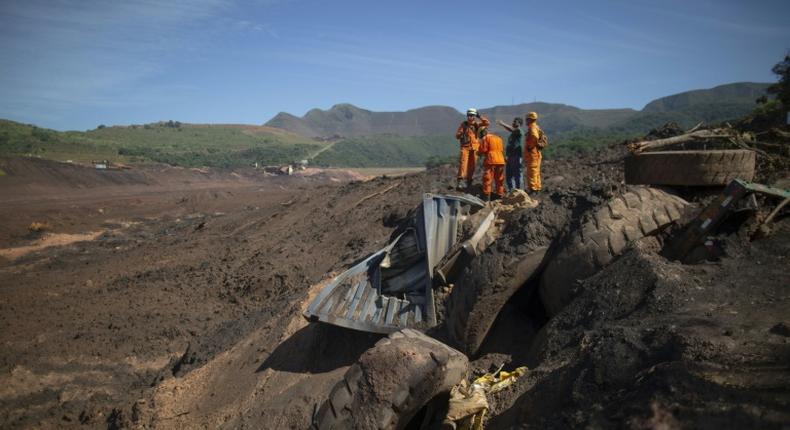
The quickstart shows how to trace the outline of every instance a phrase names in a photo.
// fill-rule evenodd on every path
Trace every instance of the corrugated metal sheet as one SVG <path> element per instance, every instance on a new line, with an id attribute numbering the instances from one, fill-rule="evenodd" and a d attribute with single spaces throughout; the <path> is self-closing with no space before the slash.
<path id="1" fill-rule="evenodd" d="M 375 253 L 332 280 L 310 304 L 305 312 L 306 318 L 354 329 L 380 333 L 389 333 L 405 328 L 424 329 L 436 325 L 432 276 L 434 267 L 454 245 L 457 239 L 459 223 L 471 205 L 482 207 L 485 203 L 472 196 L 454 196 L 425 194 L 416 218 L 415 229 L 408 229 L 383 249 Z"/>
<path id="2" fill-rule="evenodd" d="M 456 242 L 458 231 L 458 220 L 462 203 L 481 207 L 485 205 L 483 201 L 470 195 L 462 196 L 452 196 L 425 194 L 423 200 L 422 209 L 426 239 L 427 259 L 428 266 L 432 271 L 436 264 L 443 258 Z"/>

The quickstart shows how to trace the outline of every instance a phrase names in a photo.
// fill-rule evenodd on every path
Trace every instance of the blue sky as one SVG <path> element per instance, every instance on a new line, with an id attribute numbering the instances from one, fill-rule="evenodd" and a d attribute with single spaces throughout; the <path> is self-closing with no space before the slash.
<path id="1" fill-rule="evenodd" d="M 460 109 L 536 101 L 559 102 L 586 108 L 642 107 L 652 99 L 679 92 L 739 81 L 774 82 L 770 68 L 790 51 L 790 1 L 753 1 L 653 1 L 631 0 L 593 1 L 411 1 L 205 0 L 181 1 L 5 0 L 0 3 L 0 117 L 61 130 L 85 130 L 101 124 L 129 124 L 171 119 L 191 123 L 264 123 L 281 110 L 300 116 L 313 107 L 326 109 L 339 102 L 379 111 L 398 111 L 428 105 L 448 105 Z"/>

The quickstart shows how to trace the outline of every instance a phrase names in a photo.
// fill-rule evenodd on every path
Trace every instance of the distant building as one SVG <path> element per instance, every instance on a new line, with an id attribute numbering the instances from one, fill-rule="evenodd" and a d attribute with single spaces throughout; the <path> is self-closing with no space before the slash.
<path id="1" fill-rule="evenodd" d="M 264 166 L 263 168 L 264 172 L 277 175 L 292 175 L 294 170 L 293 165 L 287 164 L 289 165 L 269 166 Z"/>
<path id="2" fill-rule="evenodd" d="M 111 168 L 111 164 L 109 160 L 103 160 L 99 161 L 93 161 L 91 162 L 93 165 L 95 169 L 101 170 L 105 170 Z"/>

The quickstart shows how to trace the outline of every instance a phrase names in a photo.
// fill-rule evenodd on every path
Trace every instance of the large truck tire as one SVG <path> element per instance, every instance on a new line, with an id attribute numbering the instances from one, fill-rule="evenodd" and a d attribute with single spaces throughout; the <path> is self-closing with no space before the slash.
<path id="1" fill-rule="evenodd" d="M 549 261 L 542 276 L 539 290 L 542 303 L 550 316 L 557 314 L 575 295 L 574 287 L 577 282 L 595 274 L 622 253 L 628 243 L 658 232 L 679 219 L 688 203 L 681 198 L 657 189 L 646 187 L 633 187 L 632 190 L 612 199 L 607 203 L 593 212 L 591 217 L 577 229 L 568 233 L 561 241 L 556 256 Z"/>
<path id="2" fill-rule="evenodd" d="M 737 178 L 750 181 L 754 178 L 756 158 L 754 151 L 746 150 L 708 150 L 704 151 L 669 151 L 647 152 L 625 158 L 625 179 L 627 184 L 697 186 L 726 185 L 732 180 Z"/>
<path id="3" fill-rule="evenodd" d="M 526 254 L 514 257 L 507 254 L 485 253 L 475 259 L 469 269 L 463 275 L 448 296 L 444 323 L 449 343 L 469 356 L 475 356 L 506 302 L 526 283 L 538 272 L 544 260 L 548 247 L 540 247 Z"/>
<path id="4" fill-rule="evenodd" d="M 406 329 L 392 334 L 378 342 L 361 356 L 357 363 L 351 366 L 342 379 L 332 390 L 328 398 L 320 408 L 314 420 L 312 428 L 321 430 L 340 429 L 404 429 L 431 400 L 447 392 L 468 375 L 469 365 L 467 357 L 458 351 L 413 329 Z"/>

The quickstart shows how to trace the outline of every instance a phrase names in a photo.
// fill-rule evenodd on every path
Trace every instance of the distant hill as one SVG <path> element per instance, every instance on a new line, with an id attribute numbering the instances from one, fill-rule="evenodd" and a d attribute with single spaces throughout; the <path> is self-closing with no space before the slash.
<path id="1" fill-rule="evenodd" d="M 62 161 L 71 160 L 76 162 L 107 159 L 116 162 L 130 163 L 139 162 L 157 162 L 188 167 L 206 166 L 219 167 L 247 166 L 254 163 L 273 164 L 285 163 L 307 157 L 327 145 L 281 129 L 259 126 L 226 124 L 206 125 L 181 123 L 172 121 L 140 125 L 103 127 L 85 132 L 60 132 L 6 120 L 0 120 L 0 155 L 27 155 Z"/>
<path id="2" fill-rule="evenodd" d="M 643 108 L 642 112 L 647 113 L 667 112 L 687 109 L 694 106 L 703 105 L 743 105 L 753 108 L 757 98 L 766 94 L 766 89 L 771 84 L 742 82 L 723 85 L 708 89 L 689 91 L 657 99 L 650 102 Z"/>
<path id="3" fill-rule="evenodd" d="M 57 160 L 86 161 L 100 159 L 128 163 L 153 161 L 181 166 L 237 167 L 256 163 L 273 165 L 308 158 L 313 164 L 331 166 L 377 166 L 400 167 L 422 165 L 429 160 L 450 160 L 456 157 L 457 143 L 452 135 L 463 118 L 463 114 L 452 107 L 431 106 L 400 112 L 375 112 L 347 104 L 338 104 L 327 110 L 313 109 L 301 118 L 281 112 L 263 126 L 224 124 L 209 125 L 187 124 L 171 121 L 141 125 L 101 127 L 87 132 L 60 132 L 0 119 L 0 154 L 29 155 Z M 654 100 L 639 111 L 632 109 L 584 109 L 557 103 L 533 103 L 480 109 L 493 122 L 498 119 L 510 123 L 515 116 L 523 117 L 527 111 L 539 112 L 541 126 L 550 136 L 550 146 L 545 153 L 548 157 L 596 149 L 599 145 L 643 135 L 651 129 L 672 121 L 687 129 L 699 122 L 714 123 L 741 117 L 755 108 L 755 99 L 764 94 L 768 84 L 736 83 L 703 90 L 690 91 Z M 507 131 L 494 125 L 491 130 L 505 137 Z"/>
<path id="4" fill-rule="evenodd" d="M 631 109 L 583 109 L 568 105 L 551 103 L 530 103 L 517 105 L 482 108 L 481 112 L 493 121 L 500 119 L 509 123 L 516 116 L 523 116 L 526 112 L 535 111 L 540 114 L 540 121 L 544 129 L 552 133 L 571 132 L 587 128 L 612 129 L 621 132 L 645 132 L 668 121 L 675 121 L 685 125 L 701 122 L 716 122 L 742 116 L 754 108 L 756 98 L 764 94 L 769 84 L 753 83 L 735 83 L 704 90 L 695 90 L 657 99 L 648 103 L 642 111 Z M 463 119 L 463 114 L 453 108 L 445 106 L 432 106 L 400 112 L 375 112 L 363 109 L 350 104 L 338 104 L 327 110 L 313 109 L 300 118 L 287 113 L 280 113 L 264 125 L 284 129 L 306 137 L 317 138 L 353 138 L 380 135 L 394 135 L 407 137 L 445 135 L 452 132 Z"/>
<path id="5" fill-rule="evenodd" d="M 306 137 L 328 139 L 335 142 L 312 161 L 316 164 L 338 166 L 399 166 L 419 164 L 429 159 L 453 159 L 458 144 L 453 137 L 454 131 L 465 115 L 453 108 L 444 106 L 433 106 L 401 112 L 373 112 L 348 104 L 339 104 L 327 110 L 313 109 L 301 118 L 282 112 L 268 122 L 267 126 L 282 128 Z M 657 99 L 647 104 L 643 110 L 625 109 L 584 109 L 563 104 L 539 102 L 507 106 L 497 106 L 479 109 L 494 123 L 497 119 L 510 123 L 514 117 L 533 111 L 539 112 L 541 127 L 551 136 L 551 144 L 545 155 L 552 156 L 594 149 L 599 145 L 643 135 L 651 129 L 661 126 L 668 122 L 675 122 L 688 129 L 699 122 L 716 123 L 741 117 L 754 109 L 755 99 L 764 94 L 769 84 L 749 83 L 736 83 L 703 90 L 695 90 Z M 508 133 L 501 127 L 493 125 L 492 130 L 504 137 Z"/>
<path id="6" fill-rule="evenodd" d="M 538 112 L 540 117 L 539 121 L 542 127 L 555 133 L 573 130 L 582 127 L 608 127 L 635 117 L 639 112 L 632 109 L 603 109 L 587 110 L 568 105 L 537 102 L 507 106 L 499 106 L 481 109 L 481 113 L 488 117 L 493 123 L 497 120 L 502 120 L 509 124 L 515 116 L 519 116 L 523 118 L 526 113 L 532 111 Z"/>
<path id="7" fill-rule="evenodd" d="M 308 137 L 332 137 L 336 136 L 351 137 L 377 135 L 420 136 L 436 135 L 446 133 L 447 125 L 459 122 L 461 118 L 461 114 L 453 108 L 444 106 L 431 106 L 400 112 L 375 112 L 359 108 L 350 104 L 338 104 L 333 106 L 329 110 L 311 109 L 304 117 L 299 118 L 287 113 L 280 113 L 265 124 L 267 126 L 281 128 Z"/>
<path id="8" fill-rule="evenodd" d="M 378 135 L 394 135 L 408 137 L 442 135 L 454 130 L 464 118 L 463 114 L 452 107 L 444 106 L 431 106 L 400 112 L 375 112 L 359 108 L 350 104 L 338 104 L 328 110 L 312 109 L 301 118 L 281 112 L 265 124 L 265 126 L 281 128 L 306 137 L 327 139 L 366 137 Z M 581 127 L 606 127 L 618 122 L 624 121 L 638 114 L 634 109 L 614 109 L 586 110 L 564 104 L 544 103 L 540 102 L 507 106 L 499 106 L 480 110 L 493 121 L 500 119 L 510 123 L 513 117 L 521 116 L 530 111 L 540 112 L 542 125 L 556 131 L 566 131 Z"/>

